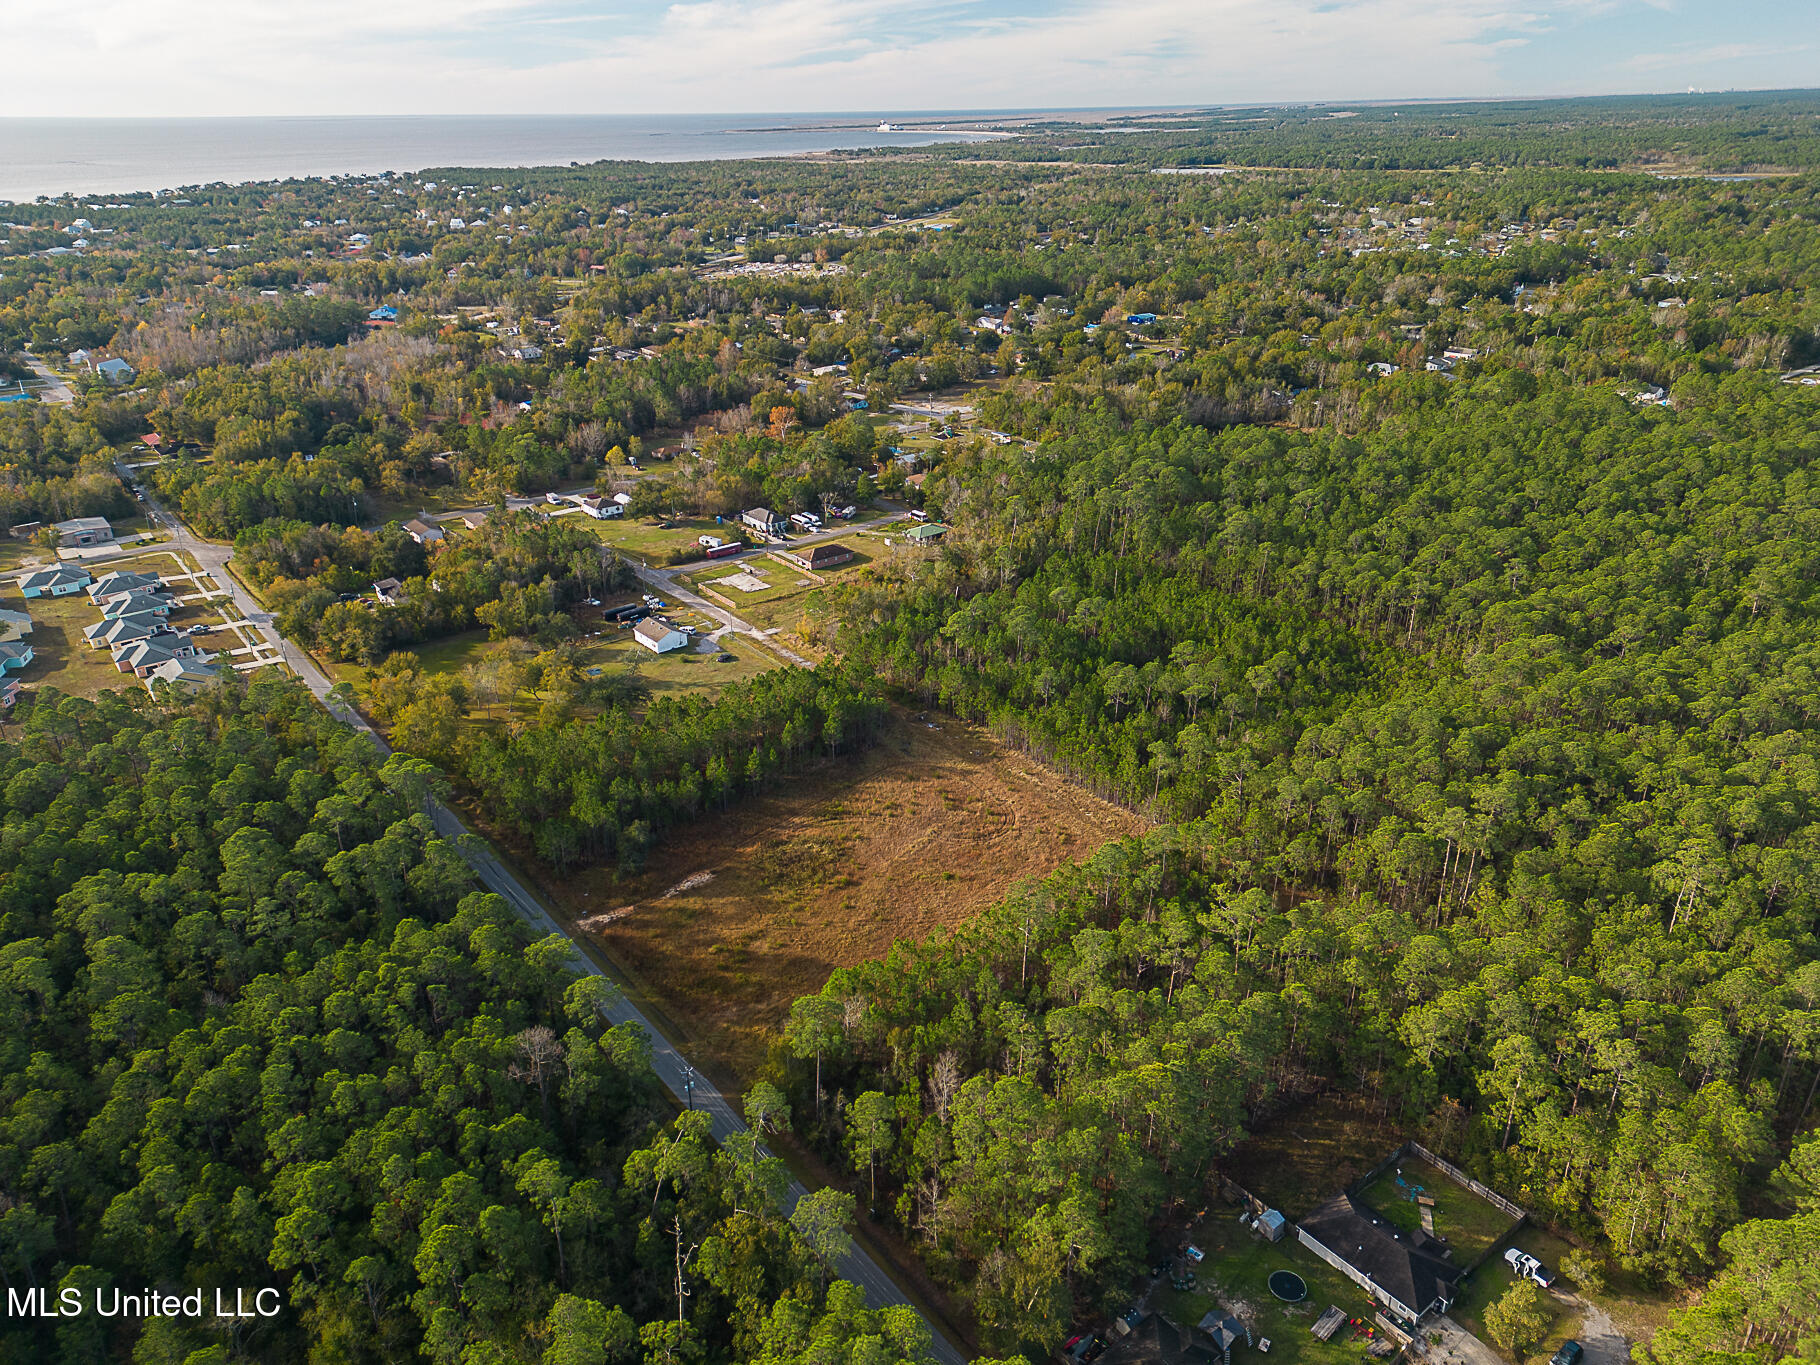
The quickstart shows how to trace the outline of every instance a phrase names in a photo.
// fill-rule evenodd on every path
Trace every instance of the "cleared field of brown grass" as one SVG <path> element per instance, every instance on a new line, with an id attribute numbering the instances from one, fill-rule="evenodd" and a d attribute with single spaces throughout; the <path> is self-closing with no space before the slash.
<path id="1" fill-rule="evenodd" d="M 869 754 L 788 779 L 754 802 L 674 834 L 654 854 L 647 872 L 629 880 L 595 869 L 547 887 L 568 918 L 587 922 L 607 954 L 627 969 L 709 1061 L 743 1080 L 752 1076 L 794 998 L 819 989 L 832 969 L 882 955 L 896 939 L 917 939 L 959 923 L 998 898 L 1017 880 L 1087 856 L 1109 839 L 1142 829 L 1140 819 L 1073 786 L 979 731 L 942 718 L 936 730 L 901 716 Z"/>

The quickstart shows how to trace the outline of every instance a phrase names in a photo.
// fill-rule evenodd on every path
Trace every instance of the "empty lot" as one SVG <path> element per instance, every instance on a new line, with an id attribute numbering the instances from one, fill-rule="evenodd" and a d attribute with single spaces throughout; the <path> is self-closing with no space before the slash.
<path id="1" fill-rule="evenodd" d="M 831 969 L 881 955 L 898 939 L 919 939 L 958 923 L 1002 895 L 1015 881 L 1085 857 L 1109 839 L 1142 829 L 1140 819 L 1073 786 L 979 731 L 942 718 L 937 729 L 901 716 L 869 754 L 798 775 L 736 810 L 675 831 L 654 852 L 647 872 L 628 880 L 595 868 L 549 887 L 568 917 L 584 922 L 610 955 L 634 974 L 669 1016 L 690 1034 L 706 1058 L 742 1078 L 750 1076 L 794 998 L 820 988 Z"/>

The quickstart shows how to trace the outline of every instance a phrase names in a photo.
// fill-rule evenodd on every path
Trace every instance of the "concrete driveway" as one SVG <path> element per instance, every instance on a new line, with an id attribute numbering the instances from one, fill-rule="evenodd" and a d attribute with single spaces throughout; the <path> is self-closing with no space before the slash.
<path id="1" fill-rule="evenodd" d="M 1451 1318 L 1443 1315 L 1424 1321 L 1411 1348 L 1411 1355 L 1432 1365 L 1509 1365 L 1503 1357 Z M 1440 1340 L 1436 1342 L 1431 1339 L 1438 1336 Z"/>

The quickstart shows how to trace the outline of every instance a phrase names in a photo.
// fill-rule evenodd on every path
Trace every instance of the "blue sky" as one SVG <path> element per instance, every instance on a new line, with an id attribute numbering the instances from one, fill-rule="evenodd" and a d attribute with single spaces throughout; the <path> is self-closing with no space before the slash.
<path id="1" fill-rule="evenodd" d="M 685 113 L 1116 107 L 1221 103 L 1581 94 L 1820 85 L 1820 0 L 1107 0 L 691 0 L 652 4 L 595 0 L 395 0 L 329 9 L 283 0 L 92 0 L 53 8 L 29 0 L 0 0 L 0 30 L 8 33 L 0 114 L 571 113 Z"/>

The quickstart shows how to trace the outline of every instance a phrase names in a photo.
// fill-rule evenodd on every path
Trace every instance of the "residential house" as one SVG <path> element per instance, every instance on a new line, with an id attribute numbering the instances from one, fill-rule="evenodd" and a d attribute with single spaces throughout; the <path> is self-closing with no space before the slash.
<path id="1" fill-rule="evenodd" d="M 944 524 L 929 523 L 911 527 L 906 533 L 906 539 L 915 545 L 926 545 L 935 543 L 943 537 L 948 529 Z"/>
<path id="2" fill-rule="evenodd" d="M 92 576 L 87 569 L 79 566 L 60 566 L 32 571 L 21 576 L 17 581 L 23 596 L 27 598 L 68 596 L 80 591 L 92 581 Z"/>
<path id="3" fill-rule="evenodd" d="M 515 348 L 511 352 L 512 358 L 521 361 L 534 361 L 542 358 L 543 352 L 542 348 L 533 344 L 526 344 Z"/>
<path id="4" fill-rule="evenodd" d="M 785 519 L 767 508 L 754 508 L 743 512 L 741 520 L 745 525 L 765 535 L 776 536 L 784 535 Z"/>
<path id="5" fill-rule="evenodd" d="M 157 684 L 162 683 L 175 689 L 189 689 L 212 684 L 218 681 L 220 676 L 216 667 L 197 658 L 177 658 L 158 664 L 144 680 L 148 691 L 155 691 Z"/>
<path id="6" fill-rule="evenodd" d="M 667 623 L 655 618 L 649 618 L 639 622 L 633 629 L 633 635 L 637 642 L 658 655 L 685 647 L 688 642 L 688 636 Z"/>
<path id="7" fill-rule="evenodd" d="M 0 709 L 11 710 L 16 703 L 22 689 L 22 685 L 19 681 L 12 679 L 0 680 Z"/>
<path id="8" fill-rule="evenodd" d="M 102 620 L 84 630 L 84 636 L 93 649 L 114 648 L 168 632 L 170 628 L 162 617 L 149 613 L 137 613 L 132 615 Z"/>
<path id="9" fill-rule="evenodd" d="M 1341 1193 L 1318 1207 L 1299 1223 L 1298 1241 L 1371 1294 L 1393 1317 L 1413 1326 L 1431 1313 L 1445 1313 L 1452 1304 L 1463 1267 L 1452 1263 L 1448 1244 L 1418 1229 L 1406 1230 L 1390 1224 L 1350 1194 Z"/>
<path id="10" fill-rule="evenodd" d="M 485 526 L 488 520 L 488 514 L 482 511 L 477 511 L 462 514 L 460 518 L 461 523 L 464 528 L 471 531 L 476 531 Z"/>
<path id="11" fill-rule="evenodd" d="M 87 592 L 92 601 L 100 602 L 122 594 L 141 591 L 158 592 L 163 590 L 163 581 L 159 575 L 137 572 L 112 571 L 104 574 L 87 587 Z"/>
<path id="12" fill-rule="evenodd" d="M 134 642 L 115 651 L 114 662 L 119 671 L 131 672 L 140 679 L 145 679 L 158 667 L 174 659 L 202 658 L 200 650 L 182 636 L 168 635 Z"/>
<path id="13" fill-rule="evenodd" d="M 7 609 L 0 609 L 0 642 L 14 641 L 32 633 L 33 623 L 30 613 Z"/>
<path id="14" fill-rule="evenodd" d="M 163 595 L 142 590 L 136 590 L 113 595 L 98 603 L 103 619 L 110 619 L 139 614 L 150 614 L 163 618 L 168 617 L 171 609 L 171 600 Z"/>
<path id="15" fill-rule="evenodd" d="M 136 377 L 136 371 L 127 361 L 117 358 L 111 358 L 99 363 L 95 368 L 96 373 L 109 385 L 120 386 L 131 383 Z"/>
<path id="16" fill-rule="evenodd" d="M 792 553 L 786 556 L 806 569 L 815 570 L 827 569 L 851 561 L 854 557 L 854 552 L 846 546 L 836 543 L 823 543 Z"/>
<path id="17" fill-rule="evenodd" d="M 419 517 L 405 521 L 401 528 L 419 545 L 429 546 L 439 543 L 444 540 L 444 533 L 439 526 L 428 522 Z"/>
<path id="18" fill-rule="evenodd" d="M 369 311 L 367 316 L 368 320 L 378 322 L 386 322 L 395 321 L 398 317 L 398 310 L 390 305 L 382 305 Z"/>
<path id="19" fill-rule="evenodd" d="M 595 519 L 607 519 L 623 515 L 624 507 L 591 493 L 569 495 L 567 499 L 587 515 Z"/>
<path id="20" fill-rule="evenodd" d="M 394 604 L 402 598 L 402 583 L 393 576 L 376 581 L 372 585 L 375 596 L 381 604 Z"/>
<path id="21" fill-rule="evenodd" d="M 112 542 L 115 536 L 108 519 L 100 517 L 78 517 L 55 523 L 54 528 L 59 534 L 61 547 L 81 547 Z"/>
<path id="22" fill-rule="evenodd" d="M 16 672 L 22 670 L 33 661 L 34 651 L 30 643 L 22 641 L 7 641 L 0 644 L 0 672 Z"/>

